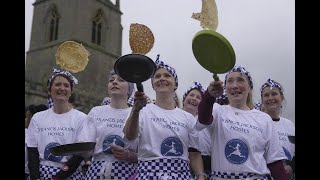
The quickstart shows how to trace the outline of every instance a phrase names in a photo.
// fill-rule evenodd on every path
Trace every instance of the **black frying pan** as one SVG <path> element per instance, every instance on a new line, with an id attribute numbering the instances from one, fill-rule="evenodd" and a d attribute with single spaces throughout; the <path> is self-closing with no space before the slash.
<path id="1" fill-rule="evenodd" d="M 90 151 L 94 149 L 96 143 L 94 142 L 81 142 L 77 143 L 67 144 L 56 146 L 49 148 L 50 153 L 56 156 L 61 156 L 78 155 L 84 153 L 90 152 Z"/>
<path id="2" fill-rule="evenodd" d="M 200 30 L 193 38 L 192 43 L 192 47 L 193 53 L 196 59 L 200 65 L 212 73 L 213 73 L 213 77 L 215 81 L 219 80 L 218 74 L 225 73 L 233 68 L 235 64 L 236 60 L 235 54 L 234 50 L 232 46 L 226 38 L 217 32 L 210 30 Z"/>
<path id="3" fill-rule="evenodd" d="M 288 136 L 289 141 L 294 144 L 295 144 L 295 136 Z"/>
<path id="4" fill-rule="evenodd" d="M 127 81 L 132 83 L 136 83 L 136 84 L 138 91 L 143 92 L 143 87 L 142 82 L 143 82 L 149 79 L 153 75 L 156 68 L 154 61 L 150 58 L 144 55 L 140 54 L 128 54 L 121 57 L 115 62 L 114 67 L 115 72 L 123 79 Z"/>

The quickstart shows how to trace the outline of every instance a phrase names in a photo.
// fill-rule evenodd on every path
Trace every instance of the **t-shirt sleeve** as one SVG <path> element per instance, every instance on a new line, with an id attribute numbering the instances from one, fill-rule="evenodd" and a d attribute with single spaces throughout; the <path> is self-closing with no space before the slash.
<path id="1" fill-rule="evenodd" d="M 280 160 L 287 159 L 283 150 L 280 142 L 277 135 L 277 132 L 272 122 L 272 121 L 271 117 L 270 120 L 267 121 L 267 125 L 265 137 L 269 138 L 267 140 L 267 141 L 265 157 L 267 164 L 273 163 L 274 162 L 278 160 Z"/>
<path id="2" fill-rule="evenodd" d="M 197 119 L 193 117 L 192 117 L 190 118 L 189 118 L 188 122 L 190 122 L 189 127 L 189 147 L 196 149 L 199 151 L 200 151 L 199 142 L 199 131 L 195 128 L 197 121 Z M 199 124 L 201 125 L 200 121 Z"/>
<path id="3" fill-rule="evenodd" d="M 198 115 L 197 121 L 195 125 L 195 129 L 198 131 L 200 131 L 206 128 L 209 128 L 211 132 L 211 129 L 212 131 L 214 124 L 215 126 L 215 120 L 217 119 L 217 115 L 218 113 L 216 112 L 220 111 L 220 109 L 221 105 L 217 103 L 214 103 L 213 106 L 213 110 L 212 114 L 213 118 L 214 119 L 212 123 L 208 125 L 201 123 L 200 119 L 199 121 L 199 117 Z"/>
<path id="4" fill-rule="evenodd" d="M 31 120 L 26 134 L 26 143 L 28 147 L 38 147 L 38 145 L 37 138 L 36 138 L 38 135 L 38 128 L 36 124 L 36 115 L 34 115 Z"/>
<path id="5" fill-rule="evenodd" d="M 85 117 L 78 130 L 78 135 L 77 142 L 95 142 L 96 140 L 96 129 L 92 121 L 89 120 Z"/>
<path id="6" fill-rule="evenodd" d="M 91 110 L 88 115 L 83 115 L 81 114 L 79 118 L 80 119 L 79 126 L 77 132 L 77 138 L 76 142 L 95 142 L 96 140 L 96 128 L 94 124 L 94 112 Z"/>

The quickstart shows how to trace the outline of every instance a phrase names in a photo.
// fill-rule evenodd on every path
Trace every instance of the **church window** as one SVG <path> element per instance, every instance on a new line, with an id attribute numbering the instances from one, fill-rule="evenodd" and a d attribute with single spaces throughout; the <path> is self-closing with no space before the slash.
<path id="1" fill-rule="evenodd" d="M 52 8 L 51 11 L 51 13 L 49 19 L 50 24 L 49 29 L 49 41 L 53 41 L 58 39 L 59 22 L 59 18 L 56 8 Z"/>
<path id="2" fill-rule="evenodd" d="M 92 42 L 97 44 L 100 45 L 101 45 L 101 40 L 102 36 L 101 38 L 102 32 L 102 18 L 103 14 L 101 10 L 100 9 L 94 18 L 93 17 L 92 26 Z"/>

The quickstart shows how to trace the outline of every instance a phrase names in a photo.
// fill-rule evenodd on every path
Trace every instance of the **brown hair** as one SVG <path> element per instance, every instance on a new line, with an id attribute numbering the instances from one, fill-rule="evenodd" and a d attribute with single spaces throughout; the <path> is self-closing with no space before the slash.
<path id="1" fill-rule="evenodd" d="M 50 82 L 50 80 L 48 80 L 47 85 L 48 88 L 47 88 L 49 92 L 51 92 L 51 88 L 56 77 L 61 76 L 67 79 L 70 84 L 71 90 L 72 92 L 73 88 L 73 81 L 66 75 L 62 74 L 58 74 L 52 78 Z"/>

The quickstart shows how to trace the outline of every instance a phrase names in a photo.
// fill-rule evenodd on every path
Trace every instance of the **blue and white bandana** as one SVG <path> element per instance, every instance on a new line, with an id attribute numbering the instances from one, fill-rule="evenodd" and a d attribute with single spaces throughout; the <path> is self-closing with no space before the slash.
<path id="1" fill-rule="evenodd" d="M 221 100 L 226 100 L 228 98 L 226 93 L 226 89 L 224 89 L 223 94 L 217 97 L 216 96 L 216 101 Z"/>
<path id="2" fill-rule="evenodd" d="M 78 84 L 78 80 L 69 72 L 65 70 L 60 70 L 53 67 L 53 73 L 54 73 L 50 78 L 49 76 L 48 82 L 48 86 L 50 85 L 52 80 L 58 75 L 64 75 L 68 78 L 70 79 L 73 84 L 73 85 Z M 54 103 L 52 98 L 50 95 L 48 98 L 48 106 L 49 108 L 53 107 Z"/>
<path id="3" fill-rule="evenodd" d="M 127 102 L 129 107 L 132 107 L 134 104 L 134 98 L 133 97 L 129 97 L 128 102 Z"/>
<path id="4" fill-rule="evenodd" d="M 101 106 L 104 105 L 109 105 L 111 102 L 111 98 L 109 97 L 105 97 L 102 102 L 101 105 Z"/>
<path id="5" fill-rule="evenodd" d="M 255 103 L 254 108 L 258 110 L 261 110 L 261 101 L 259 101 Z"/>
<path id="6" fill-rule="evenodd" d="M 69 72 L 65 70 L 65 71 L 57 69 L 53 67 L 53 73 L 54 73 L 48 80 L 48 85 L 51 83 L 52 79 L 58 75 L 63 75 L 61 74 L 65 75 L 72 81 L 73 85 L 78 84 L 78 80 Z"/>
<path id="7" fill-rule="evenodd" d="M 185 99 L 188 94 L 194 89 L 196 89 L 200 91 L 201 95 L 203 95 L 204 91 L 205 91 L 202 86 L 201 83 L 195 81 L 193 85 L 187 89 L 183 95 L 183 100 L 182 101 L 183 103 Z"/>
<path id="8" fill-rule="evenodd" d="M 226 84 L 227 77 L 230 73 L 235 72 L 240 72 L 240 74 L 245 75 L 248 77 L 249 82 L 251 89 L 253 89 L 253 85 L 252 78 L 250 74 L 244 67 L 239 66 L 235 66 L 226 74 L 224 84 Z"/>
<path id="9" fill-rule="evenodd" d="M 163 61 L 159 60 L 160 55 L 158 53 L 157 58 L 155 62 L 156 68 L 155 72 L 156 71 L 160 68 L 164 68 L 174 77 L 176 85 L 175 83 L 175 89 L 174 89 L 175 91 L 178 87 L 178 79 L 175 69 L 164 63 Z M 153 77 L 151 79 L 152 81 L 150 82 L 153 82 Z M 152 85 L 153 87 L 153 84 Z"/>
<path id="10" fill-rule="evenodd" d="M 51 96 L 47 98 L 49 99 L 47 100 L 48 102 L 48 106 L 49 108 L 53 107 L 54 103 L 52 97 Z"/>
<path id="11" fill-rule="evenodd" d="M 266 83 L 263 84 L 260 90 L 261 92 L 261 96 L 262 94 L 262 92 L 264 88 L 269 87 L 270 87 L 271 90 L 273 87 L 277 87 L 283 94 L 283 89 L 281 85 L 275 81 L 269 78 Z"/>
<path id="12" fill-rule="evenodd" d="M 101 106 L 106 105 L 112 104 L 111 103 L 111 98 L 109 97 L 105 97 L 102 102 L 101 105 Z M 127 102 L 128 106 L 131 107 L 134 105 L 134 98 L 133 97 L 129 97 L 128 101 Z"/>

